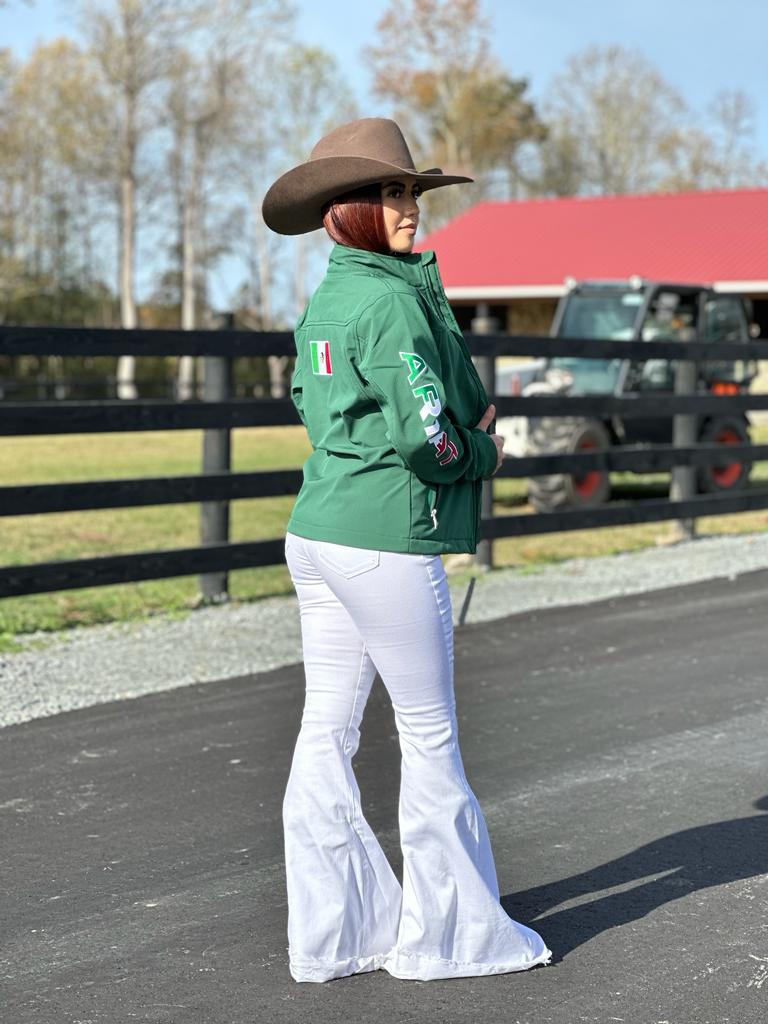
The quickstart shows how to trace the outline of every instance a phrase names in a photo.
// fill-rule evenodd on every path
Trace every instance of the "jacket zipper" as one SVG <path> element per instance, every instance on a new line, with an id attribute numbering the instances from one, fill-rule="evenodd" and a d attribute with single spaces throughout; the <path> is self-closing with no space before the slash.
<path id="1" fill-rule="evenodd" d="M 438 315 L 451 335 L 456 337 L 464 357 L 465 364 L 474 382 L 480 403 L 487 404 L 488 398 L 463 334 L 459 328 L 452 311 L 446 300 L 442 299 L 440 294 L 439 277 L 435 266 L 435 275 L 437 282 L 432 279 L 432 275 L 427 275 L 430 293 L 437 308 Z M 442 307 L 444 301 L 447 308 L 445 312 Z"/>
<path id="2" fill-rule="evenodd" d="M 435 494 L 433 501 L 433 506 L 430 511 L 430 515 L 433 523 L 433 531 L 437 529 L 438 526 L 437 509 L 439 493 L 439 485 L 436 485 Z"/>

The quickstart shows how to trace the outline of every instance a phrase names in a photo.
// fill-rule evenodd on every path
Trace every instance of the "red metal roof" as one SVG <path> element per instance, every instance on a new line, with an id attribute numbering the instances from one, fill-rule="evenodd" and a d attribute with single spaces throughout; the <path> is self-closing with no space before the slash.
<path id="1" fill-rule="evenodd" d="M 586 197 L 479 203 L 423 240 L 418 248 L 436 250 L 441 274 L 450 298 L 474 298 L 558 294 L 566 277 L 581 279 L 623 279 L 636 275 L 655 280 L 712 284 L 725 290 L 768 291 L 768 188 L 600 197 Z"/>

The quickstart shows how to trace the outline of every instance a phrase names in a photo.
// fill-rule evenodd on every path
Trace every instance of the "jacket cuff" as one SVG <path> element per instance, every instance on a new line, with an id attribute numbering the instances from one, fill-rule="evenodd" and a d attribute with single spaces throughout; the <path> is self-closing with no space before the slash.
<path id="1" fill-rule="evenodd" d="M 474 429 L 473 433 L 477 438 L 479 443 L 480 459 L 480 463 L 482 467 L 481 476 L 485 479 L 492 477 L 495 472 L 498 458 L 496 445 L 490 435 L 483 431 Z"/>

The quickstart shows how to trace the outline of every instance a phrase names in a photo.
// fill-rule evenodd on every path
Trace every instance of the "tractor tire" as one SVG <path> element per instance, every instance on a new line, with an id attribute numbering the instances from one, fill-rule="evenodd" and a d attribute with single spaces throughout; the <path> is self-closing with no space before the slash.
<path id="1" fill-rule="evenodd" d="M 700 467 L 697 471 L 697 492 L 706 494 L 721 493 L 738 490 L 746 486 L 753 463 L 732 461 Z M 750 444 L 751 440 L 745 420 L 737 416 L 715 417 L 705 423 L 699 435 L 699 443 L 737 444 Z"/>
<path id="2" fill-rule="evenodd" d="M 528 495 L 531 504 L 537 512 L 549 512 L 566 508 L 590 508 L 607 501 L 610 493 L 609 473 L 595 470 L 580 476 L 563 474 L 533 477 L 528 481 Z M 547 417 L 532 421 L 528 441 L 527 455 L 563 454 L 606 449 L 611 443 L 609 433 L 600 421 L 573 417 Z"/>

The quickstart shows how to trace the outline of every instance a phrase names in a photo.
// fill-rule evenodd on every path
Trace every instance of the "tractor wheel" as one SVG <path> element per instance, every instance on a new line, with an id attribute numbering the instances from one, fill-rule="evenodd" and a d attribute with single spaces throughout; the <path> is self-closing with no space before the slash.
<path id="1" fill-rule="evenodd" d="M 697 488 L 700 493 L 720 493 L 740 489 L 746 485 L 752 467 L 751 462 L 726 461 L 701 467 L 697 471 Z M 712 419 L 706 422 L 700 433 L 699 439 L 700 443 L 716 443 L 724 445 L 737 445 L 750 444 L 751 441 L 745 421 L 737 416 L 725 416 Z"/>
<path id="2" fill-rule="evenodd" d="M 529 478 L 528 493 L 530 502 L 538 512 L 548 512 L 568 507 L 587 508 L 601 504 L 609 498 L 610 482 L 608 473 L 595 470 L 580 476 L 561 474 Z M 546 417 L 531 424 L 527 455 L 563 454 L 605 449 L 610 446 L 610 437 L 605 427 L 597 420 L 569 417 Z"/>

